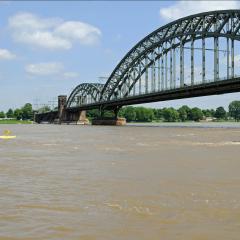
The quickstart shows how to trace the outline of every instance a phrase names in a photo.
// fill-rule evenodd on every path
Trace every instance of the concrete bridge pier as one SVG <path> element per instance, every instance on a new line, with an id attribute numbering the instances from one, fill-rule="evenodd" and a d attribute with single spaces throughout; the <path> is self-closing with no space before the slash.
<path id="1" fill-rule="evenodd" d="M 77 123 L 78 125 L 82 125 L 89 124 L 89 121 L 86 115 L 86 110 L 82 110 L 84 111 L 80 111 L 78 114 L 78 118 Z"/>
<path id="2" fill-rule="evenodd" d="M 66 114 L 67 117 L 66 118 L 65 123 L 70 124 L 88 124 L 89 122 L 86 116 L 86 111 L 81 111 L 71 112 L 67 111 Z"/>
<path id="3" fill-rule="evenodd" d="M 66 106 L 67 100 L 67 96 L 65 95 L 62 95 L 58 96 L 58 115 L 54 122 L 60 124 L 63 122 L 65 122 L 67 118 Z"/>
<path id="4" fill-rule="evenodd" d="M 58 113 L 57 117 L 54 122 L 60 124 L 64 123 L 71 124 L 88 124 L 89 122 L 89 121 L 86 116 L 86 110 L 73 112 L 68 111 L 66 107 L 67 103 L 67 96 L 65 95 L 61 95 L 59 96 L 58 97 Z"/>
<path id="5" fill-rule="evenodd" d="M 100 117 L 92 120 L 92 125 L 110 125 L 121 126 L 126 125 L 126 120 L 127 119 L 118 117 L 118 114 L 121 107 L 116 107 L 113 109 L 111 110 L 114 112 L 114 116 L 112 117 L 105 117 L 104 114 L 105 109 L 101 107 L 100 108 Z"/>

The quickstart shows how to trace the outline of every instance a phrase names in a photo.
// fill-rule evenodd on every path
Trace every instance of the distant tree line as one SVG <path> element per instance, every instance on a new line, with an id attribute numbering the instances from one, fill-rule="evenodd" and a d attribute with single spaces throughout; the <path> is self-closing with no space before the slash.
<path id="1" fill-rule="evenodd" d="M 227 120 L 232 119 L 236 121 L 240 121 L 240 101 L 234 101 L 229 104 L 228 112 L 222 107 L 218 107 L 216 110 L 212 109 L 201 109 L 196 107 L 192 108 L 185 105 L 178 109 L 170 108 L 164 108 L 160 109 L 141 107 L 137 107 L 129 106 L 121 108 L 119 112 L 119 117 L 125 117 L 128 122 L 149 122 L 156 121 L 175 122 L 182 121 L 180 122 L 189 121 L 199 121 L 203 119 L 210 118 L 214 118 L 217 120 Z M 2 111 L 0 113 L 0 118 L 13 118 L 19 120 L 33 120 L 34 113 L 31 103 L 27 103 L 21 108 L 14 109 L 9 109 L 6 113 Z M 99 117 L 99 111 L 96 109 L 92 110 L 87 110 L 87 117 L 91 118 L 95 118 Z M 47 105 L 38 110 L 38 112 L 43 112 L 50 111 L 50 109 Z M 105 111 L 105 117 L 112 117 L 115 115 L 110 111 Z"/>
<path id="2" fill-rule="evenodd" d="M 0 113 L 0 118 L 7 118 L 21 120 L 33 120 L 33 113 L 32 104 L 28 103 L 26 103 L 23 107 L 19 108 L 18 108 L 14 110 L 10 108 L 6 113 L 2 111 Z"/>
<path id="3" fill-rule="evenodd" d="M 176 122 L 195 121 L 199 121 L 208 118 L 212 118 L 218 120 L 227 120 L 232 119 L 236 121 L 240 121 L 240 101 L 234 101 L 229 104 L 228 112 L 222 107 L 218 107 L 216 110 L 212 109 L 201 109 L 196 107 L 192 108 L 185 105 L 178 109 L 170 108 L 166 108 L 158 109 L 142 107 L 136 107 L 130 106 L 124 107 L 120 110 L 119 115 L 121 117 L 125 117 L 128 122 L 150 122 L 155 121 Z M 99 116 L 98 110 L 91 110 L 86 112 L 89 118 L 95 118 Z M 110 112 L 106 112 L 104 116 L 109 117 L 115 116 Z"/>

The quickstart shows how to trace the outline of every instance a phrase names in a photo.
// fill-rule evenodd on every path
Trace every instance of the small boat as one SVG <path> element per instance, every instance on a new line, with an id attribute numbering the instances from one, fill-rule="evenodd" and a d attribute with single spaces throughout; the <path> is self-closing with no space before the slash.
<path id="1" fill-rule="evenodd" d="M 15 136 L 8 136 L 4 135 L 6 136 L 0 136 L 0 139 L 13 139 L 17 137 Z"/>
<path id="2" fill-rule="evenodd" d="M 11 134 L 11 131 L 7 130 L 6 131 L 5 129 L 4 134 L 3 136 L 0 136 L 0 139 L 13 139 L 17 137 L 13 135 L 9 135 Z"/>

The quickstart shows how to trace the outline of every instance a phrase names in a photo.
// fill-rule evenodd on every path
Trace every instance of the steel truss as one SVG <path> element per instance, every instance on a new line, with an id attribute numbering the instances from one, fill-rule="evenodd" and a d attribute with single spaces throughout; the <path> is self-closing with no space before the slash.
<path id="1" fill-rule="evenodd" d="M 104 84 L 96 83 L 84 83 L 79 85 L 72 91 L 72 92 L 69 97 L 67 103 L 67 108 L 75 107 L 77 106 L 94 103 L 99 101 L 100 99 L 101 91 L 103 88 Z"/>
<path id="2" fill-rule="evenodd" d="M 139 42 L 129 51 L 112 72 L 105 85 L 101 84 L 81 84 L 74 89 L 69 98 L 67 106 L 71 107 L 75 104 L 76 106 L 85 105 L 89 103 L 105 103 L 109 101 L 113 101 L 122 100 L 128 98 L 143 96 L 148 94 L 157 93 L 161 94 L 165 91 L 177 89 L 183 89 L 190 86 L 207 83 L 206 74 L 206 51 L 210 51 L 206 46 L 206 39 L 213 39 L 213 77 L 212 82 L 223 81 L 219 74 L 219 53 L 222 51 L 227 53 L 226 70 L 227 80 L 235 78 L 234 63 L 234 42 L 240 40 L 240 10 L 223 10 L 217 11 L 207 12 L 189 16 L 170 23 L 154 31 Z M 184 53 L 188 48 L 190 52 L 190 83 L 186 84 L 186 78 L 185 74 L 186 64 L 185 54 Z M 196 50 L 201 50 L 201 79 L 197 79 L 196 74 Z M 226 39 L 226 50 L 221 50 L 219 46 L 220 42 L 220 38 Z M 197 40 L 201 42 L 201 48 L 194 46 Z M 177 69 L 179 72 L 179 80 L 177 77 Z M 176 56 L 177 51 L 179 54 L 179 60 Z M 189 48 L 185 45 L 189 43 Z"/>

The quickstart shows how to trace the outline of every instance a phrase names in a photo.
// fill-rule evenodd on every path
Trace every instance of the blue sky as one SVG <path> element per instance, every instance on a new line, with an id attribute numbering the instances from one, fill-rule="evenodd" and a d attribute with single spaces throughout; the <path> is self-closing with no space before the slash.
<path id="1" fill-rule="evenodd" d="M 0 103 L 0 109 L 5 111 L 10 107 L 14 108 L 22 106 L 26 102 L 47 104 L 61 94 L 69 94 L 76 85 L 83 82 L 99 82 L 99 76 L 109 76 L 111 72 L 124 55 L 139 41 L 148 34 L 163 25 L 177 18 L 199 12 L 220 9 L 240 8 L 239 1 L 202 2 L 180 1 L 128 1 L 95 1 L 86 2 L 70 1 L 7 1 L 0 4 L 0 82 L 1 86 Z M 148 104 L 148 106 L 159 107 L 171 106 L 178 107 L 184 104 L 206 108 L 215 108 L 221 105 L 227 107 L 230 101 L 240 99 L 240 93 L 165 102 L 161 103 Z"/>

